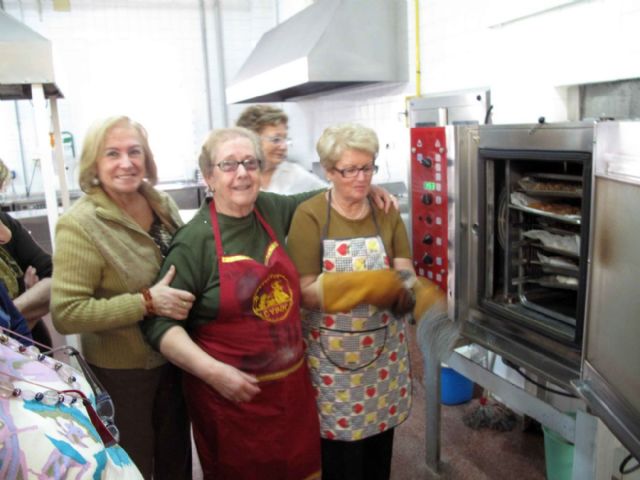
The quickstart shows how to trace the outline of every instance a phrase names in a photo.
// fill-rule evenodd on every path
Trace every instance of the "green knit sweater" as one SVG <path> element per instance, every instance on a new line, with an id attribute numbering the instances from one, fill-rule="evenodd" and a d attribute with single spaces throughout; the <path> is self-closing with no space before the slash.
<path id="1" fill-rule="evenodd" d="M 67 213 L 60 218 L 56 228 L 51 309 L 54 325 L 62 334 L 80 333 L 84 355 L 89 362 L 99 367 L 116 369 L 153 368 L 165 362 L 162 356 L 153 350 L 144 339 L 138 324 L 143 319 L 144 309 L 139 292 L 154 283 L 162 261 L 162 256 L 154 240 L 136 223 L 119 209 L 99 187 L 78 200 Z M 141 191 L 160 220 L 172 234 L 182 224 L 177 207 L 169 196 L 143 183 Z"/>

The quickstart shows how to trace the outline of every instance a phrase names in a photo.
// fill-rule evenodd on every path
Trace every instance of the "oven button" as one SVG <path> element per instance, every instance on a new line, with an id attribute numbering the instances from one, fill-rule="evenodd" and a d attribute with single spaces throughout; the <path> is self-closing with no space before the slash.
<path id="1" fill-rule="evenodd" d="M 428 234 L 426 234 L 423 238 L 422 243 L 425 244 L 429 245 L 433 243 L 433 239 L 432 235 Z"/>
<path id="2" fill-rule="evenodd" d="M 426 223 L 428 224 L 432 224 L 433 220 L 431 216 L 429 215 L 428 214 L 425 218 Z"/>
<path id="3" fill-rule="evenodd" d="M 422 262 L 427 265 L 431 265 L 433 264 L 433 260 L 432 256 L 427 253 L 422 257 Z"/>
<path id="4" fill-rule="evenodd" d="M 420 163 L 425 167 L 429 168 L 431 167 L 433 162 L 431 158 L 431 157 L 426 156 L 428 157 L 423 157 L 419 158 Z"/>
<path id="5" fill-rule="evenodd" d="M 422 195 L 422 203 L 426 205 L 431 205 L 433 202 L 433 195 L 428 193 Z"/>

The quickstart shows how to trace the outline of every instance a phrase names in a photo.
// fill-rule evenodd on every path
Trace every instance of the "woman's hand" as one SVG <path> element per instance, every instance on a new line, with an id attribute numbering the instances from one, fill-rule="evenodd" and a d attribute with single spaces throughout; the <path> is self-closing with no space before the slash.
<path id="1" fill-rule="evenodd" d="M 249 401 L 260 392 L 257 377 L 243 372 L 214 358 L 208 354 L 192 340 L 181 325 L 175 325 L 167 330 L 160 340 L 159 349 L 164 356 L 180 368 L 199 378 L 213 388 L 221 395 L 228 400 L 235 403 Z"/>
<path id="2" fill-rule="evenodd" d="M 175 275 L 176 271 L 175 266 L 172 265 L 161 280 L 149 289 L 153 304 L 153 309 L 156 315 L 167 317 L 177 320 L 182 320 L 186 319 L 195 299 L 194 295 L 187 291 L 173 288 L 169 286 Z"/>
<path id="3" fill-rule="evenodd" d="M 257 384 L 259 382 L 255 376 L 245 373 L 232 366 L 222 362 L 216 361 L 215 373 L 205 380 L 212 387 L 226 399 L 235 403 L 248 402 L 261 391 Z"/>
<path id="4" fill-rule="evenodd" d="M 387 214 L 392 206 L 397 210 L 399 207 L 398 199 L 394 195 L 390 194 L 387 190 L 379 186 L 371 185 L 370 188 L 370 196 L 378 208 L 383 209 Z"/>
<path id="5" fill-rule="evenodd" d="M 25 271 L 24 276 L 24 281 L 25 289 L 29 289 L 35 285 L 40 280 L 34 267 L 30 265 Z"/>

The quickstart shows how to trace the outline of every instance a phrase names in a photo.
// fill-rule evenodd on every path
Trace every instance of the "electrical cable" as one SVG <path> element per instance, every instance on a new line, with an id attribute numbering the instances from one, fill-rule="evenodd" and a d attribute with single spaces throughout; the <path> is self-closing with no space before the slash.
<path id="1" fill-rule="evenodd" d="M 619 467 L 619 472 L 620 474 L 625 475 L 630 474 L 640 469 L 640 463 L 638 463 L 634 466 L 629 469 L 625 470 L 625 468 L 628 462 L 633 458 L 632 454 L 629 454 L 624 458 Z M 637 459 L 636 462 L 638 462 Z"/>
<path id="2" fill-rule="evenodd" d="M 486 125 L 490 123 L 491 116 L 493 108 L 493 105 L 490 105 L 487 110 L 485 115 L 484 124 Z"/>
<path id="3" fill-rule="evenodd" d="M 528 381 L 548 392 L 567 397 L 572 398 L 578 398 L 577 396 L 566 392 L 551 388 L 534 380 L 522 371 L 518 366 L 514 364 L 510 361 L 503 358 L 503 363 L 510 367 Z"/>

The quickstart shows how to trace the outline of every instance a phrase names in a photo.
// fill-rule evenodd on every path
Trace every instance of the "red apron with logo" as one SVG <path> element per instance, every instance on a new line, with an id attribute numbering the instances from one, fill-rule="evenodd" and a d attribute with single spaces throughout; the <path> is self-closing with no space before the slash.
<path id="1" fill-rule="evenodd" d="M 250 401 L 237 404 L 226 399 L 198 378 L 187 374 L 185 380 L 186 396 L 192 420 L 195 440 L 206 479 L 270 479 L 293 480 L 320 478 L 320 438 L 318 417 L 301 335 L 299 278 L 294 266 L 269 226 L 255 209 L 254 213 L 271 239 L 262 264 L 244 255 L 224 256 L 216 211 L 213 200 L 210 205 L 210 213 L 217 254 L 220 279 L 220 305 L 217 318 L 196 330 L 193 339 L 203 350 L 216 359 L 258 377 L 261 392 Z"/>

